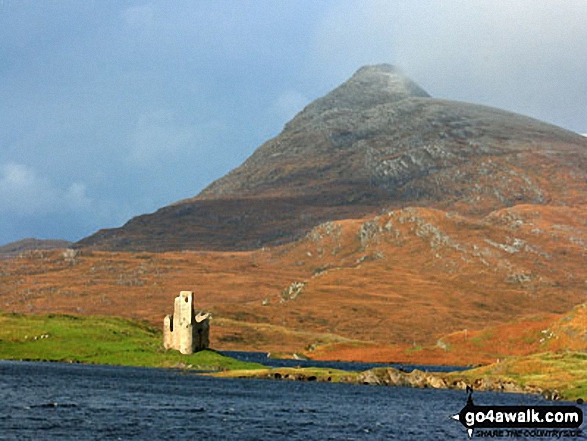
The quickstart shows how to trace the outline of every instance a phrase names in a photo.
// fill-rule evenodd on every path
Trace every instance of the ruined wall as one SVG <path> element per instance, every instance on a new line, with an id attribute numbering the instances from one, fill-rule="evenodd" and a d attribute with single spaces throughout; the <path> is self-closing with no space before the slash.
<path id="1" fill-rule="evenodd" d="M 200 322 L 196 322 L 193 328 L 193 343 L 194 351 L 197 351 L 205 349 L 209 347 L 209 319 L 207 318 Z"/>
<path id="2" fill-rule="evenodd" d="M 181 291 L 174 301 L 174 314 L 165 316 L 164 321 L 163 344 L 166 349 L 174 349 L 178 350 L 183 354 L 190 354 L 209 347 L 209 314 L 195 313 L 193 301 L 193 292 L 189 291 Z"/>
<path id="3" fill-rule="evenodd" d="M 171 315 L 167 315 L 164 319 L 163 336 L 165 349 L 169 349 L 173 347 L 173 316 Z"/>

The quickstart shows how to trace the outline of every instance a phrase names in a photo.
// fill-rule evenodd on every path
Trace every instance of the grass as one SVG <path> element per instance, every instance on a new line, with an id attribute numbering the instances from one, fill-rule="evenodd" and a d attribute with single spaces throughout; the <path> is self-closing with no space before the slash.
<path id="1" fill-rule="evenodd" d="M 475 378 L 483 378 L 493 380 L 510 380 L 519 385 L 525 387 L 556 391 L 560 398 L 567 400 L 587 399 L 587 354 L 575 352 L 546 352 L 522 357 L 510 357 L 498 363 L 449 375 L 452 379 L 461 378 L 471 383 Z"/>
<path id="2" fill-rule="evenodd" d="M 75 362 L 83 363 L 157 367 L 185 367 L 191 369 L 208 370 L 255 369 L 264 368 L 260 364 L 242 362 L 210 350 L 203 351 L 190 355 L 185 355 L 173 350 L 165 350 L 162 345 L 162 332 L 143 322 L 114 317 L 55 315 L 29 315 L 0 313 L 0 359 L 17 360 Z"/>
<path id="3" fill-rule="evenodd" d="M 344 382 L 346 383 L 357 382 L 359 372 L 342 371 L 337 369 L 310 367 L 299 367 L 285 368 L 267 368 L 255 370 L 237 370 L 227 371 L 211 374 L 216 377 L 231 378 L 252 378 L 279 379 L 303 381 L 310 381 L 331 382 L 335 383 Z"/>

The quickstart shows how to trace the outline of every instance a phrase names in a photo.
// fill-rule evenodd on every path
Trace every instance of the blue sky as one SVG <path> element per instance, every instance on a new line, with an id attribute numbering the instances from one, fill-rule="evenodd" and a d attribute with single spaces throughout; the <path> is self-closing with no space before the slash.
<path id="1" fill-rule="evenodd" d="M 587 133 L 587 8 L 583 0 L 553 1 L 549 0 L 339 1 L 210 0 L 161 2 L 157 1 L 0 0 L 0 245 L 26 237 L 78 240 L 101 228 L 118 227 L 131 218 L 193 195 L 244 161 L 260 144 L 279 133 L 285 123 L 306 105 L 348 78 L 362 65 L 386 62 L 396 64 L 433 96 L 490 105 L 526 114 L 580 133 Z"/>

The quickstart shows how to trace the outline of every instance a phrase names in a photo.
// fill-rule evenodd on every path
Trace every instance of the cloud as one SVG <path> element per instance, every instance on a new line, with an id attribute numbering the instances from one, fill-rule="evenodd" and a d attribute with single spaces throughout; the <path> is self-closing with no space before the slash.
<path id="1" fill-rule="evenodd" d="M 11 162 L 0 166 L 0 212 L 21 215 L 34 215 L 61 212 L 83 211 L 90 209 L 92 202 L 86 193 L 86 185 L 80 182 L 75 182 L 64 188 L 56 187 L 48 178 L 41 176 L 32 168 L 25 165 Z"/>
<path id="2" fill-rule="evenodd" d="M 78 181 L 62 185 L 57 184 L 55 179 L 50 179 L 44 174 L 39 173 L 35 168 L 20 163 L 10 162 L 0 165 L 0 244 L 7 243 L 25 237 L 52 238 L 61 238 L 71 240 L 77 240 L 92 233 L 98 229 L 107 226 L 118 226 L 131 217 L 144 211 L 141 207 L 150 202 L 144 199 L 129 201 L 106 198 L 94 199 L 89 197 L 86 184 Z"/>
<path id="3" fill-rule="evenodd" d="M 284 124 L 290 120 L 307 105 L 308 105 L 310 100 L 302 94 L 294 90 L 287 90 L 280 94 L 270 107 L 270 113 Z"/>
<path id="4" fill-rule="evenodd" d="M 587 45 L 587 9 L 583 0 L 552 1 L 548 0 L 476 0 L 472 1 L 450 0 L 439 2 L 411 2 L 371 0 L 343 2 L 324 17 L 315 34 L 313 64 L 324 67 L 337 82 L 343 80 L 361 64 L 388 62 L 396 64 L 434 96 L 491 105 L 526 114 L 578 131 L 585 131 L 587 108 Z"/>
<path id="5" fill-rule="evenodd" d="M 134 129 L 131 134 L 131 139 L 129 156 L 129 160 L 134 164 L 140 166 L 152 166 L 164 162 L 181 151 L 189 148 L 194 142 L 196 137 L 197 131 L 194 127 L 180 124 L 176 119 L 174 112 L 167 110 L 158 110 L 141 114 L 136 122 Z"/>

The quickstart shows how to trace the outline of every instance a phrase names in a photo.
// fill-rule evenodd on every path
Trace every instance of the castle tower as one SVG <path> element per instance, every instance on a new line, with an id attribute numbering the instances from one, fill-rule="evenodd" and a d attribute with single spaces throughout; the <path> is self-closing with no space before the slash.
<path id="1" fill-rule="evenodd" d="M 209 347 L 209 318 L 210 314 L 204 314 L 200 311 L 196 316 L 193 303 L 193 292 L 189 291 L 181 291 L 174 301 L 174 311 L 173 315 L 167 315 L 164 319 L 164 347 L 167 349 L 174 349 L 178 350 L 183 354 L 190 354 Z"/>

